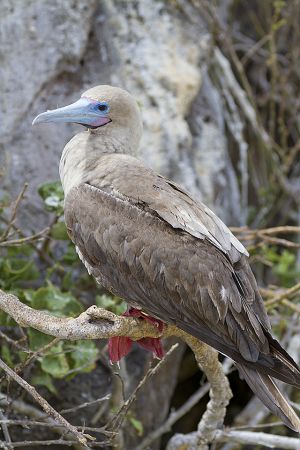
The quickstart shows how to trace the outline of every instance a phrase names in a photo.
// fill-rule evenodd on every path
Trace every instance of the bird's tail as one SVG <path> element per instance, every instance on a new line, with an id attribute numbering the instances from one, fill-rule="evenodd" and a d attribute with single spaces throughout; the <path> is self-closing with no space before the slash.
<path id="1" fill-rule="evenodd" d="M 277 386 L 270 376 L 264 373 L 259 372 L 256 370 L 240 364 L 236 364 L 241 374 L 251 389 L 270 411 L 277 416 L 290 428 L 299 433 L 300 431 L 300 419 L 279 390 Z"/>

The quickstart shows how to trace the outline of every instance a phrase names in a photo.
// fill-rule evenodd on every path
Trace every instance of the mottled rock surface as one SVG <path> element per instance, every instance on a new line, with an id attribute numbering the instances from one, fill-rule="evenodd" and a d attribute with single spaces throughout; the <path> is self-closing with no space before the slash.
<path id="1" fill-rule="evenodd" d="M 145 129 L 141 152 L 146 163 L 162 173 L 182 183 L 212 206 L 221 215 L 236 224 L 239 216 L 237 187 L 231 183 L 234 173 L 230 169 L 226 139 L 224 135 L 224 118 L 221 96 L 211 81 L 207 71 L 211 55 L 211 46 L 209 36 L 198 11 L 193 10 L 187 1 L 185 13 L 170 2 L 149 1 L 126 2 L 119 0 L 99 2 L 92 0 L 18 1 L 5 0 L 0 4 L 1 22 L 1 61 L 0 72 L 2 93 L 0 130 L 1 164 L 4 176 L 1 186 L 13 194 L 17 194 L 25 180 L 30 183 L 26 210 L 23 214 L 23 223 L 29 228 L 34 228 L 47 222 L 35 191 L 39 184 L 58 178 L 58 164 L 62 148 L 69 138 L 78 130 L 78 126 L 65 124 L 31 127 L 31 121 L 38 112 L 64 105 L 77 99 L 82 91 L 96 84 L 109 83 L 124 86 L 138 98 L 143 113 Z"/>

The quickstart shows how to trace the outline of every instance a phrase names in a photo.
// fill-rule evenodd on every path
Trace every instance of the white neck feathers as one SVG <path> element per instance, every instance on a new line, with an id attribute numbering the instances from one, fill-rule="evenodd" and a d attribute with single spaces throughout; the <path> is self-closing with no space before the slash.
<path id="1" fill-rule="evenodd" d="M 62 156 L 60 161 L 59 172 L 65 195 L 75 186 L 88 181 L 99 166 L 99 162 L 102 155 L 115 153 L 136 155 L 138 151 L 139 140 L 140 136 L 135 136 L 128 133 L 104 133 L 100 134 L 93 131 L 85 131 L 76 135 L 68 142 L 63 151 Z"/>

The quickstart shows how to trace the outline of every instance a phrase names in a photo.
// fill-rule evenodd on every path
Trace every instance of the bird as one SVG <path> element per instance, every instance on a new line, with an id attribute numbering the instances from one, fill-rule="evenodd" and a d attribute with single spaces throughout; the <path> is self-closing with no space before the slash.
<path id="1" fill-rule="evenodd" d="M 216 215 L 181 186 L 150 169 L 137 157 L 143 128 L 141 111 L 135 98 L 124 89 L 107 85 L 99 85 L 84 92 L 78 101 L 67 106 L 41 113 L 34 119 L 33 124 L 53 122 L 71 122 L 83 125 L 86 129 L 73 137 L 64 147 L 60 162 L 59 171 L 64 193 L 64 213 L 67 230 L 80 258 L 91 275 L 107 290 L 126 301 L 129 306 L 126 313 L 152 322 L 160 328 L 163 324 L 172 324 L 232 359 L 251 389 L 269 409 L 294 431 L 300 432 L 300 420 L 275 383 L 274 378 L 300 388 L 300 370 L 296 363 L 272 335 L 270 323 L 254 276 L 249 265 L 247 250 Z M 111 342 L 111 353 L 116 360 L 127 352 L 131 345 L 130 339 Z M 162 350 L 158 341 L 145 338 L 140 344 L 161 356 Z"/>

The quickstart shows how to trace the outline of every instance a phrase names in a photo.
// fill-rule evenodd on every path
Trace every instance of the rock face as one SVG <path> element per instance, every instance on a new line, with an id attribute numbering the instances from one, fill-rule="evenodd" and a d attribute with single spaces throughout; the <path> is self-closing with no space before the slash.
<path id="1" fill-rule="evenodd" d="M 58 179 L 58 165 L 63 146 L 78 130 L 78 126 L 65 124 L 58 126 L 52 124 L 31 128 L 31 122 L 38 113 L 74 102 L 85 89 L 98 84 L 115 84 L 126 88 L 139 100 L 144 120 L 144 135 L 140 154 L 148 165 L 165 175 L 183 184 L 196 195 L 207 203 L 231 225 L 240 223 L 239 193 L 229 157 L 224 129 L 225 117 L 221 94 L 210 78 L 209 71 L 212 49 L 210 37 L 198 11 L 187 2 L 179 2 L 180 9 L 176 2 L 105 0 L 101 2 L 94 0 L 26 0 L 2 0 L 0 7 L 0 62 L 1 110 L 0 131 L 0 190 L 15 196 L 20 190 L 25 181 L 29 182 L 26 207 L 22 209 L 22 227 L 36 231 L 49 222 L 36 192 L 40 184 Z M 170 390 L 165 390 L 164 408 L 147 394 L 145 398 L 156 426 L 164 420 L 174 385 L 169 383 Z M 172 380 L 176 379 L 178 360 L 172 367 Z M 159 378 L 169 379 L 166 372 Z M 128 436 L 132 446 L 135 438 Z"/>
<path id="2" fill-rule="evenodd" d="M 80 93 L 87 88 L 100 83 L 108 83 L 123 86 L 137 97 L 142 109 L 145 128 L 141 151 L 144 161 L 158 171 L 180 182 L 212 206 L 220 214 L 237 224 L 239 215 L 237 198 L 238 192 L 234 184 L 229 182 L 232 178 L 224 133 L 224 118 L 221 96 L 209 78 L 207 71 L 211 50 L 209 35 L 197 11 L 187 5 L 184 12 L 171 2 L 148 1 L 126 2 L 119 0 L 108 0 L 100 3 L 93 0 L 46 0 L 42 2 L 31 0 L 26 2 L 4 0 L 0 5 L 1 21 L 1 61 L 0 74 L 2 94 L 0 130 L 1 162 L 3 169 L 2 188 L 16 195 L 25 181 L 30 183 L 26 211 L 22 214 L 23 225 L 36 229 L 37 224 L 42 225 L 45 220 L 36 192 L 38 184 L 58 178 L 58 164 L 62 148 L 68 139 L 78 130 L 78 126 L 70 125 L 30 127 L 33 117 L 39 112 L 67 104 L 77 99 Z"/>
<path id="3" fill-rule="evenodd" d="M 25 213 L 23 219 L 28 227 L 36 228 L 36 224 L 43 221 L 42 212 L 35 193 L 38 185 L 45 181 L 58 178 L 57 167 L 61 146 L 71 135 L 72 131 L 66 128 L 54 133 L 54 129 L 32 130 L 31 125 L 32 119 L 37 111 L 50 107 L 64 100 L 72 90 L 69 83 L 64 83 L 64 78 L 74 79 L 82 56 L 85 51 L 91 27 L 96 2 L 87 0 L 79 2 L 70 0 L 42 1 L 30 0 L 25 2 L 4 0 L 0 5 L 1 23 L 1 61 L 0 76 L 2 93 L 0 131 L 1 153 L 1 165 L 6 176 L 4 188 L 15 194 L 26 180 L 30 185 L 27 213 Z M 31 220 L 33 212 L 35 217 L 34 222 Z"/>

